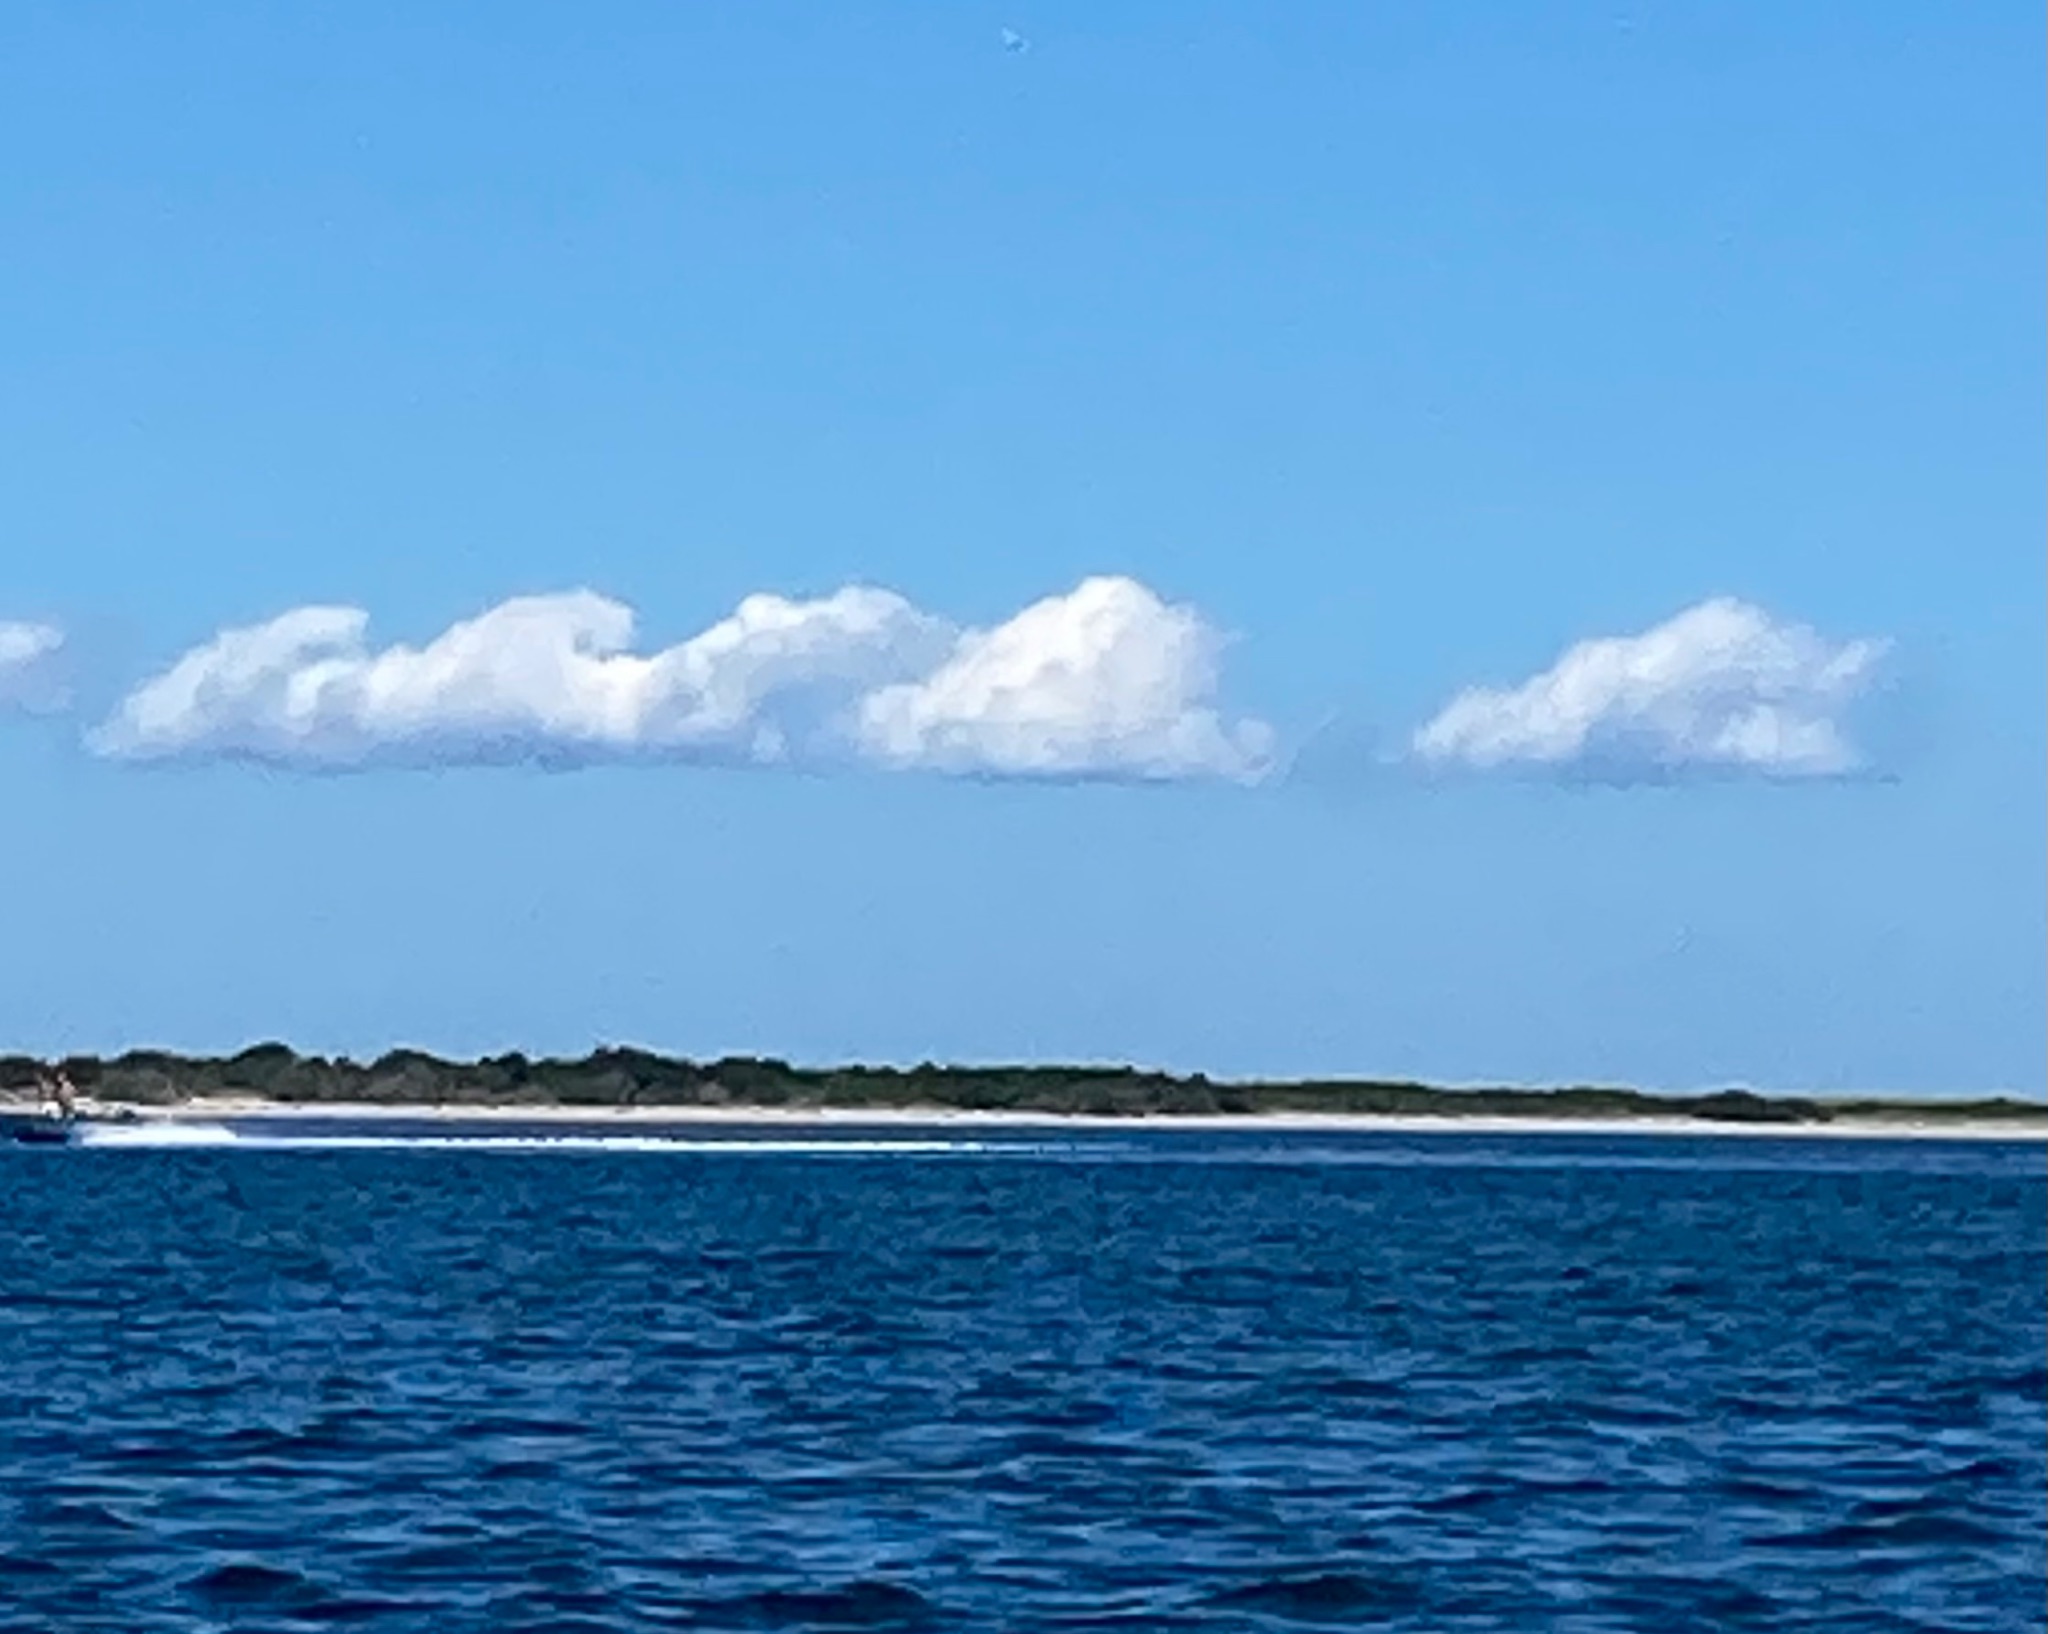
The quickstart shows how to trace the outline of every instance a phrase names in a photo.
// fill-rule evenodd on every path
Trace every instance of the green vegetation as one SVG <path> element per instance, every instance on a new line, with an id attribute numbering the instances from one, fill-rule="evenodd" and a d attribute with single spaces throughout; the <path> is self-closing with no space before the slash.
<path id="1" fill-rule="evenodd" d="M 103 1103 L 152 1107 L 230 1097 L 285 1104 L 531 1108 L 932 1109 L 1116 1116 L 1305 1113 L 1606 1119 L 1657 1116 L 1742 1124 L 1818 1124 L 1836 1120 L 2048 1125 L 2048 1104 L 2002 1099 L 1967 1101 L 1815 1100 L 1731 1091 L 1669 1097 L 1603 1087 L 1446 1089 L 1416 1083 L 1367 1081 L 1229 1082 L 1119 1068 L 1034 1066 L 799 1069 L 779 1060 L 741 1057 L 702 1063 L 632 1049 L 606 1048 L 579 1059 L 530 1059 L 517 1053 L 460 1063 L 409 1050 L 393 1051 L 369 1063 L 300 1055 L 282 1044 L 265 1044 L 222 1059 L 137 1050 L 109 1060 L 80 1055 L 60 1063 L 83 1093 Z M 26 1056 L 0 1056 L 0 1093 L 31 1093 L 41 1064 Z"/>

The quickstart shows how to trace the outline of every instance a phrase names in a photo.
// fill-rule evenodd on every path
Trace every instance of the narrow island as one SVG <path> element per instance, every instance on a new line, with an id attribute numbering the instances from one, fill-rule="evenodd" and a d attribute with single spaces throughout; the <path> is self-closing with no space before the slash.
<path id="1" fill-rule="evenodd" d="M 1364 1080 L 1230 1081 L 1122 1067 L 1037 1065 L 801 1068 L 772 1058 L 734 1057 L 702 1062 L 631 1048 L 601 1048 L 579 1058 L 532 1058 L 516 1052 L 462 1062 L 402 1048 L 365 1062 L 299 1053 L 285 1044 L 266 1043 L 220 1058 L 138 1049 L 108 1059 L 84 1054 L 49 1063 L 24 1054 L 0 1055 L 0 1101 L 32 1101 L 48 1074 L 61 1073 L 92 1106 L 108 1110 L 387 1111 L 395 1115 L 629 1113 L 650 1117 L 974 1115 L 999 1118 L 1477 1120 L 1553 1125 L 1645 1122 L 1694 1126 L 2048 1132 L 2048 1103 L 2004 1096 L 1978 1099 L 1822 1098 L 1761 1094 L 1738 1087 L 1682 1096 L 1603 1086 L 1450 1088 L 1414 1082 Z"/>

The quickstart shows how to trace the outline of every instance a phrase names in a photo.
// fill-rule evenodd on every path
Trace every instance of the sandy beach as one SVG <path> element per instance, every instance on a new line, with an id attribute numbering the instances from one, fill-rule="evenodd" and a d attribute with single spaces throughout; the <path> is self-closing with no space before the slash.
<path id="1" fill-rule="evenodd" d="M 1723 1122 L 1689 1117 L 1593 1119 L 1522 1118 L 1478 1115 L 1449 1117 L 1293 1112 L 1237 1114 L 1159 1114 L 1126 1116 L 918 1107 L 872 1108 L 697 1106 L 612 1108 L 411 1104 L 286 1103 L 223 1097 L 132 1110 L 138 1118 L 186 1124 L 237 1118 L 319 1121 L 426 1122 L 458 1126 L 485 1122 L 618 1127 L 637 1131 L 771 1126 L 786 1129 L 862 1127 L 1376 1134 L 1483 1135 L 1639 1135 L 1772 1138 L 1990 1140 L 2048 1142 L 2048 1122 L 2022 1123 L 1847 1119 L 1817 1125 Z M 124 1109 L 87 1107 L 100 1114 Z"/>

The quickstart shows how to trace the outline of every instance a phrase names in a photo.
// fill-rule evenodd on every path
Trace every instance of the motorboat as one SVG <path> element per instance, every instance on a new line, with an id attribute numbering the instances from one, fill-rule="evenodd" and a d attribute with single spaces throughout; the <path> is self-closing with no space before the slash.
<path id="1" fill-rule="evenodd" d="M 12 1144 L 30 1146 L 66 1146 L 78 1144 L 84 1131 L 95 1125 L 134 1122 L 137 1116 L 132 1109 L 124 1108 L 109 1114 L 65 1112 L 54 1109 L 28 1110 L 0 1110 L 0 1137 Z"/>

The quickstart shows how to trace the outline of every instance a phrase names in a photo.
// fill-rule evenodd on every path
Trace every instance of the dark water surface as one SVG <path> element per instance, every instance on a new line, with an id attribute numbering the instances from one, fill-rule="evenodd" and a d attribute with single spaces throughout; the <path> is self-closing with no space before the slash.
<path id="1" fill-rule="evenodd" d="M 976 1149 L 644 1151 L 141 1149 L 0 1152 L 9 1228 L 0 1243 L 0 1630 L 58 1631 L 832 1629 L 2037 1630 L 2043 1627 L 2047 1189 L 2040 1147 L 1704 1138 L 1203 1136 L 990 1137 Z"/>

